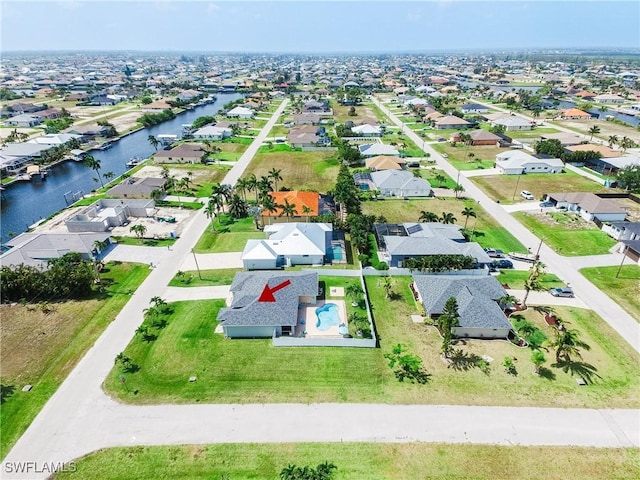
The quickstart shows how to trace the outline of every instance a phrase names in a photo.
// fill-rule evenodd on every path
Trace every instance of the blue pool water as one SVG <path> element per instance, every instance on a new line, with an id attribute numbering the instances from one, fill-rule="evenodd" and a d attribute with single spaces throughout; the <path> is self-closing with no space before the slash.
<path id="1" fill-rule="evenodd" d="M 316 309 L 315 313 L 316 313 L 318 319 L 316 325 L 317 328 L 322 331 L 325 331 L 334 326 L 340 325 L 340 321 L 338 311 L 338 305 L 331 303 L 326 303 L 326 304 Z"/>
<path id="2" fill-rule="evenodd" d="M 338 245 L 334 245 L 336 246 L 332 246 L 333 260 L 340 261 L 344 260 L 344 255 L 343 248 Z"/>

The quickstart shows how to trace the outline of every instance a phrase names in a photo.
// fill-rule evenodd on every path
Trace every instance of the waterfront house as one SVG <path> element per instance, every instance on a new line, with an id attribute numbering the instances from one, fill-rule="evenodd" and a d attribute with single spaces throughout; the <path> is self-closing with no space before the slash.
<path id="1" fill-rule="evenodd" d="M 571 108 L 563 111 L 560 115 L 560 119 L 571 120 L 587 120 L 591 119 L 591 115 L 585 111 L 575 108 Z"/>
<path id="2" fill-rule="evenodd" d="M 226 116 L 232 118 L 251 119 L 254 115 L 254 111 L 248 108 L 239 106 L 233 108 L 226 113 Z"/>
<path id="3" fill-rule="evenodd" d="M 130 217 L 147 217 L 152 216 L 155 212 L 155 201 L 147 199 L 128 199 L 124 200 L 114 199 L 99 199 L 93 204 L 81 209 L 74 215 L 68 218 L 65 222 L 68 231 L 76 233 L 81 232 L 104 232 L 127 223 Z"/>
<path id="4" fill-rule="evenodd" d="M 107 191 L 107 196 L 115 198 L 151 198 L 152 191 L 159 190 L 164 191 L 166 181 L 164 178 L 146 177 L 142 178 L 130 177 Z"/>
<path id="5" fill-rule="evenodd" d="M 160 150 L 154 153 L 154 163 L 162 164 L 179 163 L 186 163 L 195 164 L 200 163 L 206 152 L 201 145 L 197 144 L 184 143 L 169 150 Z"/>
<path id="6" fill-rule="evenodd" d="M 221 127 L 217 125 L 208 125 L 197 130 L 192 134 L 194 139 L 201 140 L 207 140 L 218 141 L 222 140 L 231 136 L 233 132 L 231 128 Z"/>

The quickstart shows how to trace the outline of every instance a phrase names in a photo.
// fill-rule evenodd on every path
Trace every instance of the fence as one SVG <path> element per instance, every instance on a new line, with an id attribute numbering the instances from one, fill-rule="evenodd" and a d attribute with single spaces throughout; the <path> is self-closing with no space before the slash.
<path id="1" fill-rule="evenodd" d="M 375 348 L 377 344 L 377 341 L 374 334 L 374 338 L 368 339 L 346 338 L 306 338 L 282 336 L 280 337 L 273 336 L 273 347 L 344 347 L 367 348 Z"/>

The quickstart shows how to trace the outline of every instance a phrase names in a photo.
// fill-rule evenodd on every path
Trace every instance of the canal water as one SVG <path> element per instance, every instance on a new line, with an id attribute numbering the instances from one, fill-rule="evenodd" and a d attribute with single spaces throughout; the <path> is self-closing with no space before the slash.
<path id="1" fill-rule="evenodd" d="M 79 162 L 67 161 L 52 167 L 45 182 L 17 182 L 6 187 L 0 203 L 1 217 L 1 242 L 8 241 L 11 233 L 18 234 L 27 230 L 30 225 L 66 207 L 69 201 L 101 186 L 95 182 L 96 173 Z M 194 108 L 179 115 L 174 119 L 153 127 L 140 130 L 119 140 L 108 150 L 90 152 L 101 163 L 100 174 L 111 171 L 117 176 L 128 170 L 126 163 L 133 157 L 148 158 L 155 150 L 148 140 L 149 135 L 168 134 L 176 134 L 180 137 L 183 124 L 187 124 L 202 116 L 216 114 L 226 103 L 240 98 L 241 94 L 218 94 L 216 102 Z"/>

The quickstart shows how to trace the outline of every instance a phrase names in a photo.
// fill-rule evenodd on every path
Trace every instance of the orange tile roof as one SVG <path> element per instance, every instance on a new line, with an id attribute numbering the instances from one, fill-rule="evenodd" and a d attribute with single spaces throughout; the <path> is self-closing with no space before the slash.
<path id="1" fill-rule="evenodd" d="M 575 108 L 570 108 L 561 113 L 563 117 L 586 117 L 590 118 L 591 116 L 590 114 L 582 110 Z"/>
<path id="2" fill-rule="evenodd" d="M 274 201 L 279 205 L 284 204 L 285 199 L 291 204 L 295 205 L 298 216 L 303 215 L 302 207 L 307 206 L 312 210 L 308 214 L 316 217 L 319 213 L 319 193 L 315 192 L 299 191 L 281 191 L 277 192 L 269 192 Z M 280 209 L 274 212 L 263 211 L 262 216 L 279 216 L 282 210 Z"/>

